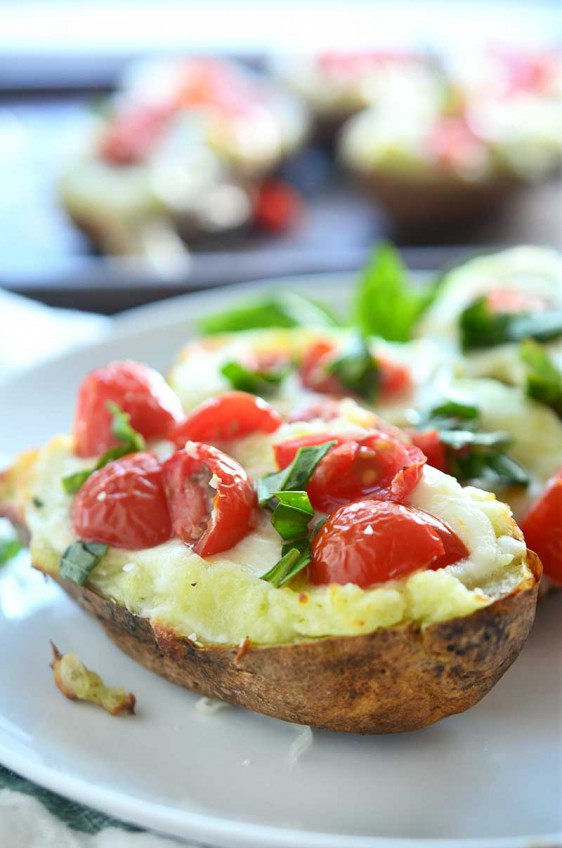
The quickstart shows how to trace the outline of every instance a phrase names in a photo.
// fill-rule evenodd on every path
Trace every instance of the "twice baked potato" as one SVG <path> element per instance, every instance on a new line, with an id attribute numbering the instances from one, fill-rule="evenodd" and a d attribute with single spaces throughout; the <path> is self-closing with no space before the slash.
<path id="1" fill-rule="evenodd" d="M 55 580 L 102 624 L 115 643 L 146 667 L 189 689 L 289 721 L 349 732 L 380 733 L 414 730 L 472 706 L 485 695 L 518 655 L 532 626 L 541 566 L 527 549 L 507 507 L 492 495 L 471 487 L 463 488 L 451 477 L 426 466 L 424 456 L 402 432 L 348 400 L 329 421 L 286 421 L 261 399 L 238 391 L 219 395 L 182 418 L 177 399 L 152 372 L 133 363 L 115 363 L 90 375 L 81 387 L 73 436 L 58 436 L 41 450 L 25 455 L 0 477 L 0 511 L 29 534 L 32 564 Z"/>

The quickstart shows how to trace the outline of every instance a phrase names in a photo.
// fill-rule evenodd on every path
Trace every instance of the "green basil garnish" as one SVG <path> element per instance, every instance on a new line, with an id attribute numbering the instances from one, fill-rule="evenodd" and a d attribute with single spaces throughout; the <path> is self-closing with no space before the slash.
<path id="1" fill-rule="evenodd" d="M 199 329 L 208 334 L 234 332 L 252 329 L 272 327 L 289 328 L 302 326 L 331 327 L 339 326 L 340 323 L 330 310 L 321 304 L 295 292 L 287 291 L 269 292 L 261 297 L 251 299 L 244 304 L 205 317 L 198 322 Z"/>
<path id="2" fill-rule="evenodd" d="M 61 577 L 71 580 L 79 585 L 83 585 L 92 569 L 99 563 L 108 550 L 108 545 L 94 542 L 84 542 L 80 540 L 71 544 L 62 555 L 59 573 Z"/>
<path id="3" fill-rule="evenodd" d="M 18 539 L 14 538 L 10 538 L 8 539 L 0 539 L 0 566 L 4 565 L 16 556 L 22 548 L 22 546 Z"/>
<path id="4" fill-rule="evenodd" d="M 278 587 L 284 585 L 309 564 L 312 558 L 310 540 L 316 533 L 323 522 L 319 522 L 311 532 L 308 526 L 314 515 L 314 510 L 305 489 L 315 469 L 321 460 L 336 442 L 330 441 L 321 445 L 304 447 L 299 449 L 292 463 L 285 469 L 262 478 L 258 481 L 257 488 L 260 505 L 272 511 L 271 522 L 283 540 L 281 559 L 260 578 Z"/>
<path id="5" fill-rule="evenodd" d="M 544 348 L 538 343 L 530 339 L 522 342 L 520 349 L 520 356 L 526 368 L 526 392 L 527 396 L 553 409 L 562 418 L 562 373 Z"/>
<path id="6" fill-rule="evenodd" d="M 256 486 L 259 503 L 261 507 L 268 506 L 271 499 L 277 492 L 286 491 L 304 491 L 314 471 L 319 463 L 331 448 L 336 445 L 336 441 L 330 441 L 317 446 L 308 446 L 299 448 L 293 462 L 283 470 L 265 476 L 259 479 Z"/>
<path id="7" fill-rule="evenodd" d="M 346 389 L 363 398 L 372 401 L 376 396 L 379 385 L 379 369 L 364 336 L 357 334 L 350 339 L 341 352 L 338 358 L 329 363 L 326 369 L 328 373 L 336 377 Z"/>
<path id="8" fill-rule="evenodd" d="M 304 491 L 282 491 L 274 494 L 277 504 L 272 512 L 271 523 L 285 542 L 292 541 L 308 535 L 308 524 L 314 513 L 308 494 Z"/>
<path id="9" fill-rule="evenodd" d="M 501 488 L 509 486 L 526 486 L 530 483 L 528 475 L 521 465 L 504 452 L 511 445 L 512 439 L 508 433 L 502 431 L 488 432 L 480 429 L 480 412 L 476 406 L 454 400 L 447 400 L 433 408 L 420 420 L 420 428 L 437 430 L 446 455 L 448 472 L 462 484 L 479 484 L 493 488 Z"/>
<path id="10" fill-rule="evenodd" d="M 238 362 L 232 361 L 224 364 L 220 370 L 222 375 L 228 379 L 233 389 L 246 392 L 260 396 L 266 396 L 275 392 L 289 373 L 289 367 L 273 369 L 249 369 Z"/>
<path id="11" fill-rule="evenodd" d="M 299 573 L 311 562 L 312 558 L 310 547 L 310 543 L 306 539 L 306 544 L 301 547 L 292 546 L 270 570 L 260 578 L 271 583 L 278 588 L 283 586 Z"/>
<path id="12" fill-rule="evenodd" d="M 106 406 L 112 415 L 112 433 L 121 443 L 105 452 L 91 468 L 82 470 L 66 476 L 62 480 L 62 484 L 67 494 L 74 495 L 94 472 L 104 467 L 110 462 L 128 454 L 143 450 L 145 446 L 145 441 L 141 434 L 134 430 L 130 424 L 130 415 L 122 411 L 115 403 L 108 401 Z"/>
<path id="13" fill-rule="evenodd" d="M 562 336 L 562 310 L 534 314 L 530 313 L 496 313 L 490 307 L 484 295 L 464 309 L 460 316 L 459 323 L 463 350 L 486 348 L 508 343 L 516 343 L 528 338 L 540 341 L 545 341 Z"/>
<path id="14" fill-rule="evenodd" d="M 410 280 L 408 272 L 395 248 L 390 243 L 381 243 L 362 272 L 356 294 L 353 322 L 365 335 L 377 335 L 389 341 L 404 342 L 410 340 L 416 323 L 435 297 L 437 292 L 437 285 L 422 287 L 418 287 Z"/>

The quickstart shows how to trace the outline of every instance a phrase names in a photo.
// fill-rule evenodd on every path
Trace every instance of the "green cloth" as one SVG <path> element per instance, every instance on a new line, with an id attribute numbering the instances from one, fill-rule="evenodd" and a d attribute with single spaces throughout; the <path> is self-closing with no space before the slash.
<path id="1" fill-rule="evenodd" d="M 126 830 L 137 831 L 137 828 L 118 821 L 106 815 L 68 799 L 64 798 L 25 779 L 0 765 L 0 789 L 8 789 L 24 793 L 33 797 L 40 801 L 48 810 L 52 814 L 71 828 L 90 834 L 95 834 L 108 827 L 119 827 Z"/>

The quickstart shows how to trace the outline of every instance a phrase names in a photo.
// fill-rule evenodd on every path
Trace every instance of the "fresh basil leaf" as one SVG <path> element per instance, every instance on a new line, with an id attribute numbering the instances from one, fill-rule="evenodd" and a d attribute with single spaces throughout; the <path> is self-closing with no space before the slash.
<path id="1" fill-rule="evenodd" d="M 441 443 L 444 447 L 448 471 L 462 484 L 480 484 L 493 488 L 517 485 L 526 486 L 529 482 L 528 475 L 522 467 L 504 452 L 510 445 L 512 440 L 509 434 L 502 431 L 491 432 L 480 430 L 480 411 L 476 406 L 449 399 L 433 408 L 421 418 L 420 422 L 424 429 L 437 429 Z"/>
<path id="2" fill-rule="evenodd" d="M 0 566 L 4 565 L 16 556 L 22 548 L 22 546 L 18 539 L 14 538 L 10 538 L 8 539 L 0 539 Z"/>
<path id="3" fill-rule="evenodd" d="M 280 560 L 267 572 L 261 576 L 261 578 L 279 588 L 283 586 L 299 573 L 311 562 L 312 556 L 309 542 L 307 542 L 299 547 L 292 546 L 285 552 Z"/>
<path id="4" fill-rule="evenodd" d="M 511 328 L 514 316 L 507 313 L 494 313 L 488 304 L 486 296 L 481 296 L 465 308 L 461 314 L 459 320 L 462 348 L 466 350 L 496 346 L 510 341 Z"/>
<path id="5" fill-rule="evenodd" d="M 118 405 L 111 401 L 107 401 L 106 406 L 112 417 L 112 425 L 111 429 L 113 434 L 118 441 L 131 446 L 131 452 L 143 450 L 145 446 L 145 441 L 142 435 L 132 428 L 130 422 L 130 414 L 123 412 Z"/>
<path id="6" fill-rule="evenodd" d="M 487 297 L 479 297 L 460 314 L 459 325 L 461 336 L 461 342 L 464 350 L 486 348 L 508 343 L 516 343 L 528 338 L 545 341 L 562 336 L 562 310 L 534 314 L 516 313 L 495 313 L 488 304 Z"/>
<path id="7" fill-rule="evenodd" d="M 280 491 L 304 491 L 316 467 L 331 448 L 337 444 L 335 441 L 329 441 L 320 445 L 300 447 L 292 463 L 283 470 L 265 476 L 259 479 L 256 486 L 259 504 L 263 507 Z"/>
<path id="8" fill-rule="evenodd" d="M 115 403 L 108 401 L 106 406 L 113 416 L 112 425 L 112 434 L 123 443 L 109 449 L 101 456 L 93 467 L 73 473 L 62 478 L 62 485 L 67 494 L 74 495 L 94 472 L 104 467 L 109 463 L 124 456 L 144 449 L 145 443 L 144 437 L 130 426 L 130 415 L 122 411 Z"/>
<path id="9" fill-rule="evenodd" d="M 308 536 L 308 524 L 314 513 L 309 497 L 305 491 L 299 492 L 277 492 L 274 496 L 277 500 L 271 519 L 272 524 L 284 541 L 291 541 Z"/>
<path id="10" fill-rule="evenodd" d="M 474 420 L 480 418 L 480 411 L 476 406 L 451 399 L 447 399 L 440 404 L 432 408 L 429 413 L 430 419 L 440 418 L 449 419 Z"/>
<path id="11" fill-rule="evenodd" d="M 558 415 L 562 417 L 562 373 L 544 348 L 538 343 L 530 339 L 522 342 L 520 349 L 520 356 L 526 367 L 526 392 L 527 396 L 553 409 Z"/>
<path id="12" fill-rule="evenodd" d="M 233 389 L 248 392 L 260 396 L 268 395 L 276 391 L 283 381 L 288 375 L 290 370 L 288 367 L 268 370 L 264 369 L 251 370 L 247 368 L 240 363 L 235 361 L 224 363 L 220 370 L 222 375 L 226 377 L 230 383 Z"/>
<path id="13" fill-rule="evenodd" d="M 493 473 L 495 480 L 495 485 L 502 487 L 509 486 L 528 486 L 530 482 L 529 476 L 523 467 L 512 458 L 504 453 L 497 453 L 487 456 L 487 468 Z"/>
<path id="14" fill-rule="evenodd" d="M 327 372 L 336 377 L 345 388 L 365 399 L 372 400 L 376 397 L 379 386 L 379 369 L 375 359 L 370 351 L 365 337 L 360 334 L 354 334 L 345 346 L 340 355 L 327 366 Z"/>
<path id="15" fill-rule="evenodd" d="M 38 509 L 43 507 L 44 505 L 44 501 L 35 495 L 32 499 L 32 501 L 33 505 Z"/>
<path id="16" fill-rule="evenodd" d="M 490 432 L 484 431 L 476 432 L 468 430 L 440 430 L 440 439 L 443 444 L 457 451 L 469 447 L 493 448 L 499 450 L 507 447 L 511 444 L 512 440 L 509 434 L 501 431 L 495 432 Z"/>
<path id="17" fill-rule="evenodd" d="M 70 545 L 63 554 L 61 560 L 59 573 L 61 577 L 71 580 L 79 585 L 83 585 L 92 569 L 99 563 L 108 550 L 108 545 L 94 542 L 85 542 L 78 540 Z"/>
<path id="18" fill-rule="evenodd" d="M 323 305 L 298 293 L 289 291 L 277 291 L 249 300 L 244 304 L 205 317 L 198 322 L 199 329 L 208 334 L 244 331 L 250 329 L 273 327 L 289 328 L 302 326 L 331 327 L 339 326 L 340 323 L 330 310 Z"/>
<path id="19" fill-rule="evenodd" d="M 404 342 L 410 340 L 416 323 L 435 295 L 433 288 L 419 288 L 411 282 L 407 270 L 394 247 L 388 243 L 380 243 L 362 273 L 358 286 L 355 300 L 353 322 L 365 335 L 377 335 L 390 341 Z"/>

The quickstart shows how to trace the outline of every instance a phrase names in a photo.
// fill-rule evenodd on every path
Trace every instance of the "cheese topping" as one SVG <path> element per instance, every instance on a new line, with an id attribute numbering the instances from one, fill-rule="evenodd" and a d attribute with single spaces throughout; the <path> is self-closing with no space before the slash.
<path id="1" fill-rule="evenodd" d="M 361 634 L 413 620 L 423 624 L 468 614 L 492 602 L 501 584 L 502 592 L 515 587 L 529 572 L 525 562 L 525 545 L 514 537 L 514 527 L 508 507 L 496 501 L 494 496 L 477 490 L 461 489 L 455 480 L 433 469 L 425 469 L 421 482 L 412 493 L 410 503 L 441 518 L 456 531 L 471 553 L 467 560 L 441 570 L 415 573 L 404 580 L 391 581 L 365 590 L 353 584 L 310 587 L 299 577 L 291 587 L 277 588 L 260 578 L 280 557 L 281 541 L 265 512 L 255 530 L 228 551 L 203 559 L 177 539 L 147 550 L 134 551 L 112 548 L 90 575 L 89 585 L 123 606 L 188 638 L 194 633 L 201 644 L 235 644 L 247 637 L 256 644 L 282 644 L 310 638 Z M 72 441 L 62 436 L 54 438 L 41 452 L 29 487 L 26 518 L 32 533 L 31 551 L 34 563 L 47 572 L 56 575 L 63 550 L 74 540 L 70 514 L 72 499 L 63 490 L 61 478 L 86 464 L 72 454 Z M 231 453 L 255 476 L 275 470 L 271 443 L 312 425 L 286 424 L 277 434 L 252 436 L 232 444 Z M 362 432 L 357 405 L 349 401 L 342 404 L 342 418 L 328 422 L 312 422 L 317 431 Z"/>

